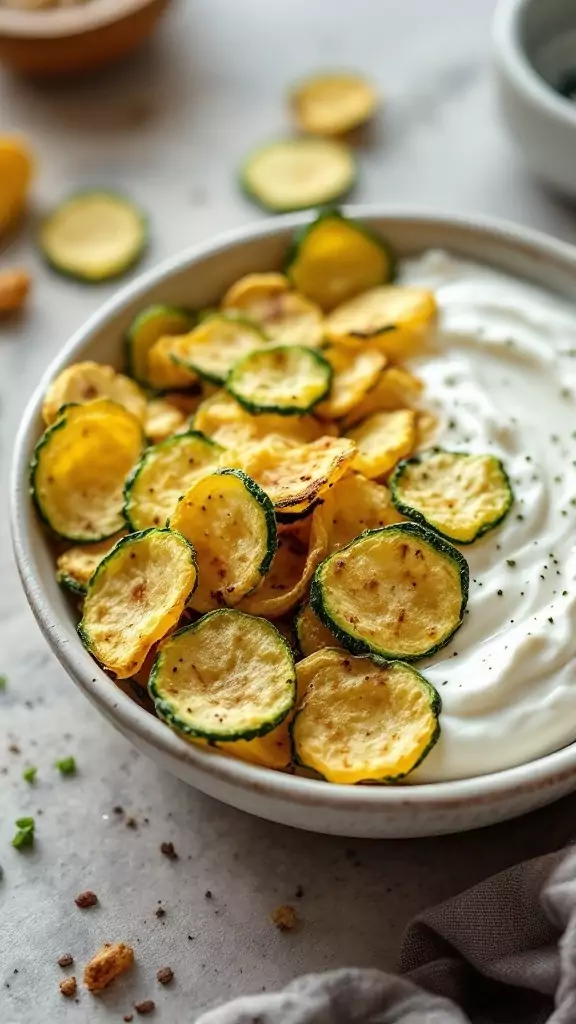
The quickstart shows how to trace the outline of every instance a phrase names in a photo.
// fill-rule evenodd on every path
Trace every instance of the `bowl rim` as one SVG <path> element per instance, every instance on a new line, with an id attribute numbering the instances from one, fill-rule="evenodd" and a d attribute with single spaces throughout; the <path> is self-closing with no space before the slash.
<path id="1" fill-rule="evenodd" d="M 177 760 L 223 784 L 308 806 L 379 813 L 402 807 L 444 810 L 469 802 L 480 803 L 503 802 L 512 795 L 554 785 L 576 775 L 576 741 L 561 749 L 521 765 L 485 775 L 447 781 L 401 785 L 352 787 L 286 774 L 196 747 L 179 738 L 167 725 L 141 707 L 110 680 L 82 646 L 79 638 L 72 644 L 64 628 L 60 626 L 34 567 L 32 540 L 34 529 L 41 530 L 39 523 L 28 528 L 29 499 L 28 476 L 29 452 L 38 435 L 37 425 L 46 386 L 89 340 L 90 336 L 134 300 L 146 300 L 147 291 L 186 267 L 237 245 L 301 227 L 315 215 L 309 212 L 271 218 L 225 232 L 177 253 L 136 277 L 101 306 L 70 338 L 44 372 L 25 409 L 15 440 L 10 480 L 10 523 L 16 564 L 29 605 L 53 653 L 86 696 L 125 736 L 132 734 L 166 760 Z M 362 219 L 399 220 L 432 228 L 468 230 L 505 248 L 528 253 L 576 276 L 576 247 L 535 230 L 518 226 L 497 218 L 451 214 L 425 208 L 372 204 L 344 206 L 344 213 Z"/>
<path id="2" fill-rule="evenodd" d="M 538 73 L 521 42 L 520 21 L 525 11 L 534 0 L 499 0 L 493 17 L 492 28 L 492 38 L 497 57 L 508 73 L 514 77 L 517 85 L 533 104 L 541 108 L 545 113 L 571 128 L 576 127 L 576 105 L 557 93 L 547 81 Z"/>
<path id="3" fill-rule="evenodd" d="M 0 9 L 0 35 L 5 37 L 29 39 L 53 39 L 77 35 L 92 31 L 123 20 L 135 14 L 140 10 L 159 2 L 159 0 L 125 0 L 119 5 L 118 0 L 90 0 L 89 3 L 72 7 L 37 10 L 22 10 L 7 8 Z"/>

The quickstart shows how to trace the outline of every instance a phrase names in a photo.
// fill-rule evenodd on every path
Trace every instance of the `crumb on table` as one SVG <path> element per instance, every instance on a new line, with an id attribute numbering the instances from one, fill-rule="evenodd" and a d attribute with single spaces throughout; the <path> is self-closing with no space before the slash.
<path id="1" fill-rule="evenodd" d="M 159 969 L 157 973 L 157 979 L 160 984 L 165 985 L 169 984 L 172 982 L 174 975 L 173 970 L 169 967 L 164 967 Z"/>
<path id="2" fill-rule="evenodd" d="M 121 942 L 119 943 L 106 943 L 102 947 L 86 965 L 84 969 L 84 984 L 91 992 L 100 991 L 105 988 L 119 976 L 130 968 L 134 961 L 134 953 L 131 947 Z"/>
<path id="3" fill-rule="evenodd" d="M 87 890 L 80 893 L 75 897 L 74 902 L 79 908 L 84 909 L 92 907 L 98 903 L 98 898 L 95 893 L 89 890 Z"/>
<path id="4" fill-rule="evenodd" d="M 133 1005 L 137 1013 L 141 1015 L 146 1015 L 154 1012 L 155 1008 L 155 1004 L 153 1000 L 145 1000 Z"/>
<path id="5" fill-rule="evenodd" d="M 278 929 L 282 931 L 289 931 L 294 929 L 299 923 L 299 919 L 295 909 L 291 905 L 285 904 L 278 907 L 271 913 L 271 919 Z"/>
<path id="6" fill-rule="evenodd" d="M 59 986 L 61 994 L 67 998 L 71 998 L 76 994 L 77 988 L 77 984 L 75 976 L 71 976 L 60 981 Z"/>
<path id="7" fill-rule="evenodd" d="M 60 956 L 57 961 L 59 966 L 63 968 L 73 965 L 74 959 L 73 957 L 69 952 Z"/>

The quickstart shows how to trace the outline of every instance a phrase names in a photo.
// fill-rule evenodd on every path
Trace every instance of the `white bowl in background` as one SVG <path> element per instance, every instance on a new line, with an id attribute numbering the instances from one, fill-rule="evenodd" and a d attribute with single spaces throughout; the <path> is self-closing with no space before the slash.
<path id="1" fill-rule="evenodd" d="M 572 0 L 500 0 L 495 13 L 493 25 L 493 51 L 498 100 L 504 122 L 531 170 L 554 187 L 567 194 L 576 195 L 576 103 L 560 94 L 558 87 L 562 77 L 567 72 L 576 73 L 576 3 Z"/>
<path id="2" fill-rule="evenodd" d="M 188 744 L 114 685 L 83 647 L 77 635 L 74 608 L 56 583 L 53 557 L 48 538 L 34 512 L 29 494 L 28 467 L 33 447 L 42 430 L 41 403 L 48 382 L 69 363 L 87 358 L 122 365 L 122 335 L 138 310 L 154 301 L 201 307 L 212 306 L 231 283 L 247 272 L 279 269 L 293 231 L 311 218 L 299 213 L 250 226 L 189 249 L 145 273 L 110 300 L 71 338 L 44 375 L 26 409 L 16 442 L 11 483 L 11 521 L 17 565 L 30 606 L 52 650 L 87 698 L 134 746 L 181 779 L 225 803 L 271 820 L 312 831 L 350 836 L 395 838 L 433 835 L 475 828 L 513 817 L 546 804 L 576 789 L 576 743 L 525 765 L 484 776 L 457 781 L 415 785 L 347 787 L 275 772 Z M 351 207 L 346 210 L 386 236 L 401 256 L 438 246 L 533 281 L 576 301 L 576 248 L 534 232 L 485 219 L 397 211 L 378 207 Z"/>

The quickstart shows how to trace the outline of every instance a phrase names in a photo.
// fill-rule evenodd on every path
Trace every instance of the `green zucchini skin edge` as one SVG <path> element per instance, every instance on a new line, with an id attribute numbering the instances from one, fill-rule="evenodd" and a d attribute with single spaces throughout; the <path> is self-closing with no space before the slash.
<path id="1" fill-rule="evenodd" d="M 84 597 L 88 588 L 79 583 L 71 576 L 67 573 L 61 572 L 57 572 L 57 582 L 67 591 L 77 596 Z"/>
<path id="2" fill-rule="evenodd" d="M 402 501 L 399 491 L 404 473 L 407 467 L 413 464 L 422 464 L 430 455 L 440 452 L 457 457 L 465 457 L 471 453 L 465 452 L 454 452 L 438 447 L 434 447 L 418 455 L 400 461 L 396 467 L 389 481 L 389 487 L 393 503 L 397 510 L 408 518 L 453 544 L 464 546 L 472 544 L 502 523 L 508 514 L 514 502 L 514 494 L 510 479 L 501 460 L 495 456 L 489 455 L 498 465 L 509 494 L 508 502 L 503 512 L 495 519 L 482 525 L 471 540 L 464 540 L 456 539 L 443 532 L 427 520 L 423 513 Z"/>
<path id="3" fill-rule="evenodd" d="M 126 373 L 142 386 L 149 389 L 158 394 L 163 393 L 157 389 L 151 389 L 148 381 L 138 376 L 135 371 L 132 355 L 132 349 L 135 334 L 138 330 L 150 317 L 163 313 L 170 316 L 180 317 L 185 321 L 188 330 L 192 330 L 197 323 L 197 316 L 193 311 L 180 307 L 160 303 L 156 303 L 143 309 L 133 320 L 124 337 L 124 345 Z M 172 388 L 166 390 L 176 390 Z"/>
<path id="4" fill-rule="evenodd" d="M 368 782 L 387 783 L 395 783 L 407 777 L 423 762 L 437 742 L 441 733 L 439 717 L 442 710 L 442 703 L 440 695 L 433 685 L 418 671 L 404 660 L 391 661 L 371 653 L 362 656 L 367 658 L 380 667 L 386 667 L 397 664 L 409 669 L 419 677 L 420 682 L 428 693 L 430 700 L 430 709 L 436 720 L 436 726 L 428 744 L 418 759 L 408 772 L 402 772 L 392 776 L 385 776 L 356 783 L 355 785 L 362 785 Z M 303 709 L 296 712 L 289 726 L 289 732 L 293 763 L 299 766 L 315 772 L 323 781 L 328 781 L 323 775 L 300 759 L 297 751 L 293 732 L 296 721 Z"/>
<path id="5" fill-rule="evenodd" d="M 272 405 L 263 405 L 237 393 L 234 387 L 233 377 L 237 370 L 241 370 L 243 363 L 251 357 L 251 353 L 239 360 L 230 371 L 225 383 L 225 388 L 240 405 L 253 414 L 272 413 L 285 416 L 298 415 L 303 415 L 312 411 L 314 407 L 326 398 L 331 390 L 333 375 L 333 369 L 331 365 L 319 351 L 302 345 L 286 346 L 278 345 L 270 346 L 265 351 L 272 353 L 289 348 L 305 350 L 322 366 L 326 374 L 326 385 L 324 391 L 309 404 L 304 406 L 292 406 L 288 407 Z"/>
<path id="6" fill-rule="evenodd" d="M 131 492 L 140 474 L 145 467 L 149 458 L 159 451 L 180 444 L 183 440 L 193 437 L 212 446 L 218 452 L 225 450 L 215 441 L 201 432 L 193 429 L 189 430 L 180 434 L 171 436 L 153 445 L 148 446 L 143 453 L 141 458 L 132 469 L 125 483 L 123 491 L 124 496 L 123 513 L 126 525 L 131 532 L 138 532 L 138 527 L 133 524 L 130 515 Z"/>
<path id="7" fill-rule="evenodd" d="M 194 372 L 202 379 L 210 383 L 221 386 L 225 386 L 227 374 L 222 375 L 208 371 L 192 362 L 176 355 L 171 354 L 170 359 L 175 365 Z M 229 322 L 240 323 L 249 328 L 262 340 L 267 340 L 265 333 L 255 324 L 247 318 L 237 315 L 220 313 L 219 311 L 209 311 L 199 317 L 199 322 L 204 323 L 215 320 L 223 320 Z"/>
<path id="8" fill-rule="evenodd" d="M 277 549 L 277 534 L 276 519 L 273 502 L 259 484 L 240 469 L 230 468 L 224 468 L 215 471 L 214 476 L 233 476 L 240 480 L 250 495 L 261 507 L 264 513 L 267 536 L 266 553 L 258 567 L 258 571 L 261 577 L 266 576 L 270 569 L 272 561 Z"/>
<path id="9" fill-rule="evenodd" d="M 149 242 L 149 220 L 147 215 L 130 199 L 124 194 L 110 190 L 100 189 L 84 189 L 69 195 L 52 209 L 50 213 L 44 218 L 44 223 L 71 201 L 98 195 L 106 196 L 130 207 L 137 216 L 140 224 L 142 234 L 140 247 L 120 266 L 113 271 L 97 277 L 88 276 L 62 265 L 53 259 L 38 236 L 38 248 L 46 264 L 62 276 L 82 283 L 96 286 L 105 282 L 118 279 L 123 276 L 142 259 L 148 248 Z"/>
<path id="10" fill-rule="evenodd" d="M 184 544 L 189 551 L 191 561 L 196 571 L 196 576 L 193 588 L 187 597 L 186 602 L 190 600 L 198 584 L 198 567 L 195 550 L 192 544 L 180 532 L 167 528 L 152 527 L 145 530 L 129 534 L 118 541 L 112 549 L 102 560 L 97 567 L 90 580 L 86 590 L 86 598 L 88 598 L 106 564 L 114 558 L 119 550 L 143 539 L 153 533 L 161 534 L 165 533 L 170 534 L 177 538 L 180 543 Z M 89 634 L 84 625 L 84 616 L 77 626 L 77 632 L 85 648 L 91 653 L 93 652 Z"/>
<path id="11" fill-rule="evenodd" d="M 378 657 L 385 661 L 402 661 L 406 663 L 429 657 L 448 644 L 462 624 L 469 593 L 469 569 L 468 564 L 462 553 L 449 542 L 434 532 L 414 523 L 402 523 L 365 531 L 337 552 L 331 554 L 318 565 L 311 582 L 309 599 L 312 610 L 343 646 L 353 654 L 363 656 Z M 458 621 L 451 632 L 437 644 L 420 654 L 397 656 L 391 653 L 376 649 L 366 641 L 350 634 L 330 616 L 324 600 L 323 589 L 320 574 L 322 567 L 329 559 L 336 557 L 369 536 L 392 531 L 417 538 L 454 563 L 458 570 L 462 597 Z"/>
<path id="12" fill-rule="evenodd" d="M 388 242 L 361 223 L 351 218 L 347 218 L 337 206 L 327 206 L 320 209 L 319 213 L 311 223 L 307 224 L 296 230 L 285 255 L 283 271 L 292 283 L 291 269 L 298 260 L 301 248 L 320 223 L 331 219 L 340 220 L 351 226 L 371 242 L 382 250 L 387 258 L 389 270 L 388 274 L 380 284 L 387 284 L 395 280 L 397 272 L 397 258 Z"/>
<path id="13" fill-rule="evenodd" d="M 148 690 L 158 716 L 177 731 L 185 736 L 202 739 L 217 743 L 230 742 L 241 739 L 248 740 L 266 735 L 282 723 L 292 709 L 296 701 L 296 675 L 293 654 L 287 641 L 272 623 L 267 623 L 277 640 L 287 652 L 292 671 L 292 702 L 284 711 L 273 719 L 256 728 L 231 733 L 224 736 L 193 727 L 180 721 L 177 713 L 169 702 L 163 699 L 158 692 L 158 682 L 162 667 L 162 648 L 158 653 L 151 671 L 148 684 Z M 196 622 L 182 628 L 172 635 L 168 640 L 172 640 L 185 634 L 195 632 L 203 628 L 205 624 L 217 616 L 228 615 L 242 616 L 246 621 L 247 630 L 251 620 L 266 621 L 257 616 L 253 616 L 235 609 L 218 609 L 208 613 Z"/>
<path id="14" fill-rule="evenodd" d="M 264 152 L 278 144 L 293 140 L 282 139 L 259 147 L 251 152 L 241 167 L 238 177 L 240 187 L 245 196 L 263 210 L 274 213 L 286 213 L 312 209 L 318 205 L 307 203 L 293 205 L 281 205 L 277 206 L 266 202 L 253 189 L 248 180 L 248 172 L 252 161 Z M 351 154 L 352 175 L 350 182 L 336 193 L 326 197 L 325 204 L 329 206 L 348 197 L 353 191 L 357 183 L 358 175 L 358 164 L 356 158 Z"/>
<path id="15" fill-rule="evenodd" d="M 323 500 L 319 497 L 303 510 L 299 512 L 292 513 L 288 512 L 276 511 L 276 519 L 279 524 L 286 525 L 290 525 L 302 521 L 312 514 L 316 508 L 323 504 Z"/>

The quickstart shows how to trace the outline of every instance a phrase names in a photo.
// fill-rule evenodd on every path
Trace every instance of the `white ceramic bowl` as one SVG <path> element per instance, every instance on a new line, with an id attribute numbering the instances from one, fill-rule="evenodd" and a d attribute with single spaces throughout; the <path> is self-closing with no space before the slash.
<path id="1" fill-rule="evenodd" d="M 576 195 L 576 103 L 562 96 L 556 89 L 561 75 L 567 71 L 576 72 L 576 5 L 573 0 L 500 0 L 494 17 L 493 30 L 493 47 L 498 99 L 504 122 L 531 170 L 557 189 L 568 194 Z"/>
<path id="2" fill-rule="evenodd" d="M 55 581 L 54 560 L 46 535 L 33 511 L 28 488 L 28 465 L 34 444 L 42 429 L 41 398 L 50 379 L 71 362 L 88 358 L 121 365 L 123 333 L 138 310 L 148 303 L 159 301 L 201 307 L 213 305 L 229 284 L 246 272 L 279 268 L 291 233 L 309 218 L 305 213 L 272 220 L 231 233 L 184 252 L 139 277 L 94 315 L 69 341 L 42 379 L 26 410 L 16 443 L 11 486 L 11 512 L 15 557 L 28 600 L 47 641 L 68 673 L 95 707 L 141 751 L 191 785 L 235 807 L 272 820 L 313 831 L 363 837 L 414 837 L 466 830 L 520 815 L 576 789 L 576 744 L 523 766 L 476 778 L 435 784 L 388 787 L 344 787 L 275 772 L 191 746 L 119 690 L 84 650 L 77 636 L 72 608 Z M 391 211 L 378 207 L 350 207 L 350 214 L 366 219 L 374 230 L 383 232 L 402 256 L 431 247 L 442 247 L 528 279 L 576 300 L 576 249 L 534 232 L 484 220 Z"/>

